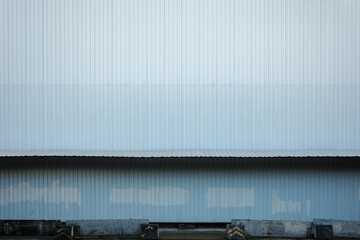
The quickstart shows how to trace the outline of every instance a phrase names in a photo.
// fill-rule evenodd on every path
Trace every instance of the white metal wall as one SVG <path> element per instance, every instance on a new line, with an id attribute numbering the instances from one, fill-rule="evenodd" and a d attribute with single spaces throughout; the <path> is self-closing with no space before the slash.
<path id="1" fill-rule="evenodd" d="M 0 150 L 59 150 L 63 149 L 82 150 L 150 150 L 215 149 L 259 150 L 360 149 L 360 0 L 177 0 L 63 0 L 0 0 Z"/>

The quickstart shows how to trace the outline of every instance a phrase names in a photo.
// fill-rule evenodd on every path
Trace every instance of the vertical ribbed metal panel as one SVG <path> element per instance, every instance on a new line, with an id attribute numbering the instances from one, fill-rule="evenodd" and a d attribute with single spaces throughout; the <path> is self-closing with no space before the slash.
<path id="1" fill-rule="evenodd" d="M 196 1 L 186 0 L 0 0 L 0 150 L 58 150 L 62 149 L 83 150 L 137 150 L 230 149 L 245 150 L 258 149 L 263 150 L 360 149 L 360 32 L 360 0 L 202 0 Z"/>
<path id="2" fill-rule="evenodd" d="M 319 167 L 315 170 L 304 168 L 267 167 L 262 169 L 243 165 L 238 161 L 229 159 L 215 162 L 208 159 L 198 159 L 190 165 L 191 160 L 175 160 L 171 163 L 165 159 L 156 162 L 149 160 L 98 160 L 84 159 L 81 164 L 66 160 L 36 161 L 31 159 L 17 164 L 2 164 L 0 171 L 0 219 L 59 219 L 63 220 L 80 219 L 97 219 L 142 218 L 157 222 L 229 222 L 232 218 L 282 220 L 310 220 L 317 218 L 351 220 L 360 220 L 360 170 L 343 170 L 336 168 Z"/>

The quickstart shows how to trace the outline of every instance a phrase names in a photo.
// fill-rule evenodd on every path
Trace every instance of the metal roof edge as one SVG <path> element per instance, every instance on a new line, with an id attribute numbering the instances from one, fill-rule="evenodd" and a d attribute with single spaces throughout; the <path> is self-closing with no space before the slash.
<path id="1" fill-rule="evenodd" d="M 296 150 L 292 151 L 286 150 L 275 151 L 251 150 L 244 150 L 246 151 L 238 150 L 200 150 L 154 151 L 109 151 L 87 150 L 82 151 L 78 150 L 32 150 L 28 151 L 0 151 L 0 157 L 38 156 L 73 156 L 96 157 L 137 157 L 141 158 L 162 157 L 360 157 L 360 150 Z"/>

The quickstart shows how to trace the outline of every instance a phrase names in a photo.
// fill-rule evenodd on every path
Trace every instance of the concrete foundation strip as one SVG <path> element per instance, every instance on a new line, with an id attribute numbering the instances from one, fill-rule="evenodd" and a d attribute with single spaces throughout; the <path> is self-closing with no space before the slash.
<path id="1" fill-rule="evenodd" d="M 145 219 L 121 219 L 119 220 L 76 220 L 66 221 L 66 224 L 58 220 L 0 220 L 0 237 L 29 236 L 54 236 L 71 239 L 79 237 L 91 236 L 94 237 L 119 236 L 132 236 L 141 237 L 144 239 L 151 239 L 162 238 L 162 235 L 168 237 L 179 235 L 187 237 L 210 234 L 220 236 L 229 235 L 229 227 L 227 232 L 225 228 L 198 227 L 194 222 L 194 227 L 190 229 L 170 228 L 164 228 L 156 224 L 149 224 L 149 220 Z M 280 238 L 312 238 L 321 239 L 344 238 L 360 238 L 360 221 L 349 221 L 322 219 L 315 219 L 311 222 L 291 221 L 251 220 L 233 219 L 229 225 L 234 226 L 230 229 L 237 229 L 236 226 L 241 226 L 241 233 L 245 238 L 249 237 Z M 234 237 L 233 230 L 230 233 Z"/>

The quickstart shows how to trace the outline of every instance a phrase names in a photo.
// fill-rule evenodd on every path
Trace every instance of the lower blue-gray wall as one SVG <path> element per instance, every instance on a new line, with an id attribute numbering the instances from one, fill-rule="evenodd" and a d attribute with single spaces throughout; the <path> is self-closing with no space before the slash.
<path id="1" fill-rule="evenodd" d="M 265 167 L 258 167 L 242 165 L 233 160 L 227 160 L 222 163 L 195 159 L 190 166 L 188 161 L 177 160 L 173 162 L 160 161 L 154 162 L 143 160 L 139 161 L 121 160 L 105 160 L 98 159 L 74 164 L 68 160 L 60 160 L 56 163 L 52 162 L 25 161 L 18 164 L 2 164 L 0 170 L 0 219 L 59 219 L 63 220 L 80 219 L 103 219 L 144 218 L 154 222 L 228 222 L 233 219 L 309 220 L 316 218 L 351 220 L 360 220 L 360 170 L 355 170 L 318 167 L 311 168 Z"/>

